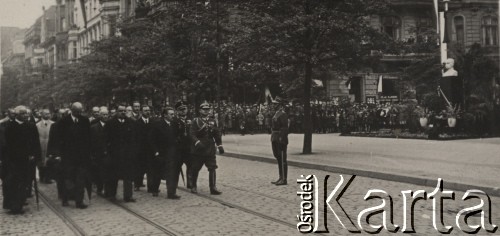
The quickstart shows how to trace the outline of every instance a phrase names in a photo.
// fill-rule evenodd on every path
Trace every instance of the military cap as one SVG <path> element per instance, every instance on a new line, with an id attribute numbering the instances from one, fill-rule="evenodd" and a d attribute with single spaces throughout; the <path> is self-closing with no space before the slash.
<path id="1" fill-rule="evenodd" d="M 202 109 L 209 109 L 210 108 L 210 104 L 206 102 L 202 102 L 204 103 L 200 104 L 199 108 Z"/>
<path id="2" fill-rule="evenodd" d="M 183 101 L 178 101 L 175 105 L 175 109 L 177 110 L 187 108 L 187 104 Z"/>

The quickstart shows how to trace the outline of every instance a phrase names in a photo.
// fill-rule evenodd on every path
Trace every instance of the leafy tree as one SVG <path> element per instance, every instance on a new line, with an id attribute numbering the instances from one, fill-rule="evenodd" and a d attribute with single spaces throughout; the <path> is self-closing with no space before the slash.
<path id="1" fill-rule="evenodd" d="M 257 0 L 239 4 L 238 8 L 241 19 L 240 37 L 234 37 L 233 51 L 234 60 L 244 69 L 249 65 L 265 72 L 270 76 L 277 76 L 285 85 L 290 84 L 296 86 L 296 81 L 303 85 L 304 125 L 304 138 L 303 153 L 308 154 L 312 152 L 311 95 L 311 82 L 320 72 L 330 71 L 341 75 L 346 74 L 359 68 L 371 50 L 384 47 L 387 38 L 379 34 L 378 30 L 371 27 L 368 20 L 370 15 L 379 14 L 387 10 L 387 1 L 373 0 L 341 0 L 337 1 L 321 0 L 292 0 L 288 1 L 278 0 Z"/>

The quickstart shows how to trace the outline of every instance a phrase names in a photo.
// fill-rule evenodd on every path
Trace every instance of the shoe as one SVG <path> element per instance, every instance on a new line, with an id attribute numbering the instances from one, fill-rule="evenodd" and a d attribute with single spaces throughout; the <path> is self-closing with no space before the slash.
<path id="1" fill-rule="evenodd" d="M 131 198 L 123 200 L 126 202 L 132 202 L 132 203 L 137 201 L 133 198 Z"/>
<path id="2" fill-rule="evenodd" d="M 281 185 L 287 185 L 287 181 L 286 180 L 282 180 L 278 182 L 274 185 L 280 186 Z"/>
<path id="3" fill-rule="evenodd" d="M 278 180 L 270 182 L 273 184 L 276 184 L 281 181 L 283 180 L 280 178 Z"/>
<path id="4" fill-rule="evenodd" d="M 171 194 L 173 195 L 168 195 L 167 198 L 170 199 L 177 200 L 181 198 L 181 197 L 175 194 Z"/>
<path id="5" fill-rule="evenodd" d="M 213 195 L 219 195 L 223 193 L 219 191 L 218 191 L 216 187 L 214 187 L 210 189 L 210 194 Z"/>
<path id="6" fill-rule="evenodd" d="M 20 209 L 21 210 L 12 210 L 8 212 L 9 214 L 14 215 L 20 215 L 25 213 L 24 210 Z"/>
<path id="7" fill-rule="evenodd" d="M 26 202 L 23 203 L 23 206 L 27 206 L 28 204 L 27 200 Z"/>
<path id="8" fill-rule="evenodd" d="M 197 187 L 192 187 L 191 189 L 191 193 L 195 194 L 199 193 L 197 191 Z"/>
<path id="9" fill-rule="evenodd" d="M 152 195 L 154 197 L 158 197 L 159 193 L 157 192 L 153 192 Z"/>
<path id="10" fill-rule="evenodd" d="M 134 191 L 138 192 L 136 191 L 140 191 L 140 187 L 136 187 L 135 186 Z"/>
<path id="11" fill-rule="evenodd" d="M 116 201 L 117 200 L 115 196 L 111 196 L 106 198 L 110 201 Z"/>
<path id="12" fill-rule="evenodd" d="M 101 190 L 97 190 L 96 193 L 98 196 L 103 197 L 104 195 L 103 191 Z"/>
<path id="13" fill-rule="evenodd" d="M 76 203 L 76 208 L 81 209 L 86 209 L 88 206 L 83 203 Z"/>
<path id="14" fill-rule="evenodd" d="M 68 201 L 63 201 L 62 204 L 63 208 L 64 207 L 70 206 L 69 205 Z"/>
<path id="15" fill-rule="evenodd" d="M 139 186 L 141 187 L 145 187 L 147 186 L 143 183 Z"/>

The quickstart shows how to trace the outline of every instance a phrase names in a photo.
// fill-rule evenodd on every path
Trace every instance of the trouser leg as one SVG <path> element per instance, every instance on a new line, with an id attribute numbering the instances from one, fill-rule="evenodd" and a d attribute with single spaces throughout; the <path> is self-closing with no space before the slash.
<path id="1" fill-rule="evenodd" d="M 83 203 L 84 196 L 85 192 L 85 186 L 87 181 L 87 177 L 88 173 L 86 169 L 82 167 L 76 167 L 77 171 L 75 181 L 75 199 L 76 203 Z"/>
<path id="2" fill-rule="evenodd" d="M 272 142 L 272 148 L 273 154 L 277 161 L 279 173 L 279 180 L 282 180 L 283 178 L 282 158 L 282 154 L 281 149 L 282 151 L 281 144 L 278 142 Z"/>
<path id="3" fill-rule="evenodd" d="M 178 185 L 180 170 L 182 162 L 179 161 L 178 157 L 174 156 L 167 161 L 167 194 L 170 195 L 175 195 Z"/>
<path id="4" fill-rule="evenodd" d="M 128 179 L 124 179 L 123 182 L 123 195 L 125 200 L 129 200 L 132 199 L 133 193 L 132 189 L 133 187 L 133 181 Z"/>
<path id="5" fill-rule="evenodd" d="M 282 171 L 281 171 L 283 175 L 283 179 L 286 183 L 287 179 L 288 168 L 287 159 L 287 144 L 281 144 L 281 151 L 282 155 L 281 166 Z"/>

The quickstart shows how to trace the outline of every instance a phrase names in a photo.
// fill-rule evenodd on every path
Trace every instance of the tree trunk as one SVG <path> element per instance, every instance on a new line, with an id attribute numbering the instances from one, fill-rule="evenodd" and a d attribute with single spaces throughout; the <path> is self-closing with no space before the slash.
<path id="1" fill-rule="evenodd" d="M 310 61 L 307 61 L 305 65 L 305 70 L 304 93 L 304 101 L 303 99 L 304 107 L 304 119 L 303 123 L 304 133 L 303 150 L 303 154 L 312 154 L 312 129 L 311 108 L 310 104 L 311 98 L 311 89 L 312 69 L 312 65 Z"/>

